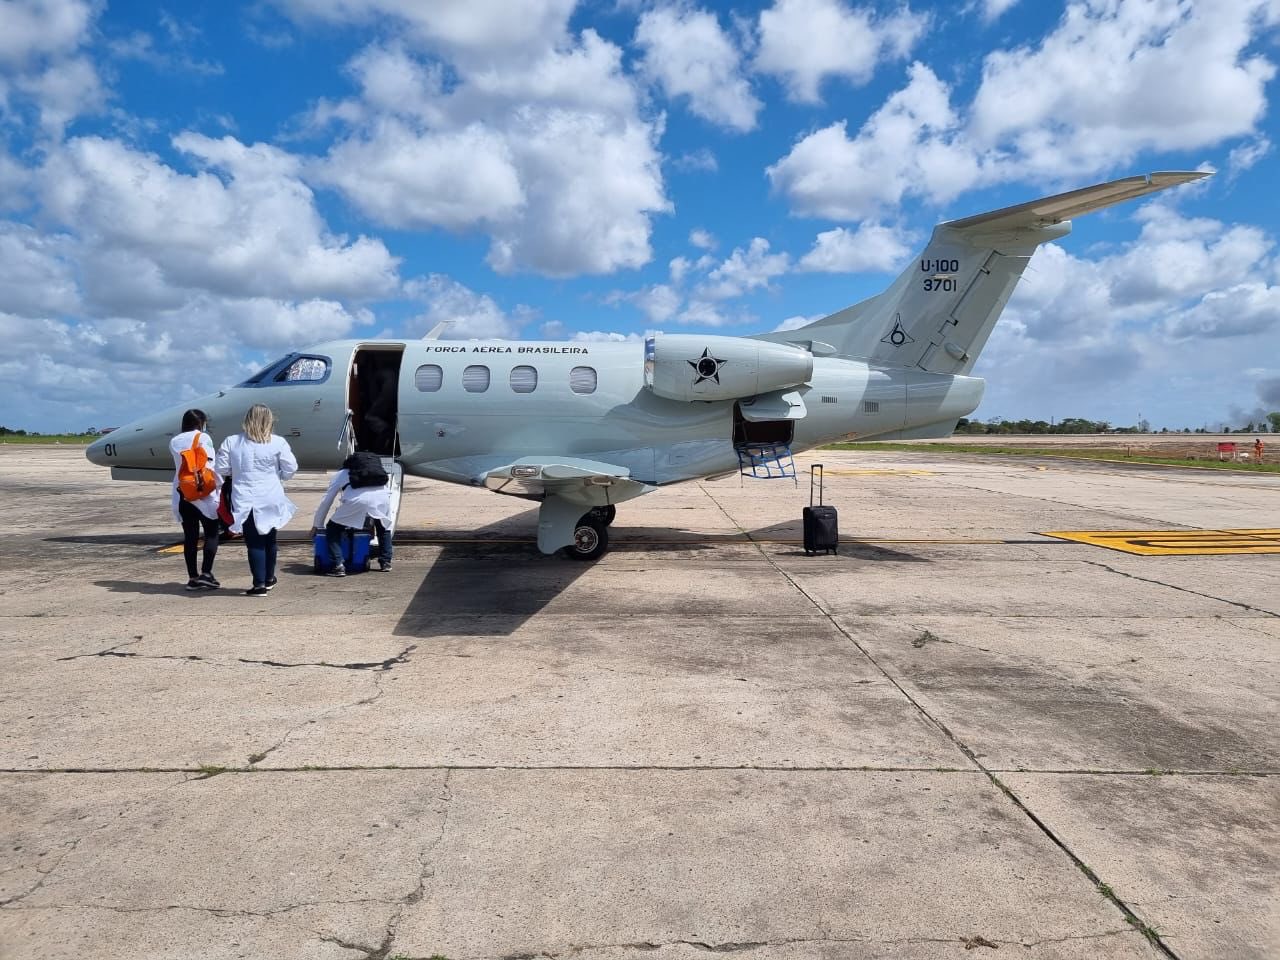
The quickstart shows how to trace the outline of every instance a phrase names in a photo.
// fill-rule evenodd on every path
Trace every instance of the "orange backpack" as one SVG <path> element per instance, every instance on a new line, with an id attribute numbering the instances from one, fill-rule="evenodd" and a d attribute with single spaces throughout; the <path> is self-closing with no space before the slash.
<path id="1" fill-rule="evenodd" d="M 177 488 L 182 498 L 188 501 L 200 500 L 215 492 L 215 475 L 208 465 L 208 454 L 200 443 L 201 433 L 197 431 L 193 439 L 190 449 L 182 451 L 177 474 Z"/>

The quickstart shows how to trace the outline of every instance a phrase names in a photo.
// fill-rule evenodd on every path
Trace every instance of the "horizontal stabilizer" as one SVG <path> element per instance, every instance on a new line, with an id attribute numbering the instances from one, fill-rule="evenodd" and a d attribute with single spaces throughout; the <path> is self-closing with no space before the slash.
<path id="1" fill-rule="evenodd" d="M 1135 198 L 1208 176 L 1209 172 L 1190 171 L 1186 172 L 1160 172 L 1121 179 L 1076 190 L 945 223 L 941 225 L 952 230 L 991 232 L 1052 225 Z"/>

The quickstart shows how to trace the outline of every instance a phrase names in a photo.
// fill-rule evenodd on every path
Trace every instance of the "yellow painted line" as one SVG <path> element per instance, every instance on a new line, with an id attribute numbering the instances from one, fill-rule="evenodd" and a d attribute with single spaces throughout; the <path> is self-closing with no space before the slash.
<path id="1" fill-rule="evenodd" d="M 862 469 L 854 468 L 831 468 L 823 470 L 826 475 L 839 476 L 863 476 L 874 475 L 897 476 L 905 475 L 920 476 L 932 476 L 936 472 L 922 469 L 878 469 L 866 468 Z"/>
<path id="2" fill-rule="evenodd" d="M 1044 535 L 1060 539 L 1089 544 L 1132 554 L 1149 556 L 1204 555 L 1280 554 L 1280 529 L 1201 530 L 1047 531 Z"/>

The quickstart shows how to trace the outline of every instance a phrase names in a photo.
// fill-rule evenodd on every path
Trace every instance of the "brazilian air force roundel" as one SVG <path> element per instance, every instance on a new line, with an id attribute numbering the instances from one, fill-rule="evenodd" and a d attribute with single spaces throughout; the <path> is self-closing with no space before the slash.
<path id="1" fill-rule="evenodd" d="M 701 356 L 695 360 L 686 361 L 693 368 L 695 376 L 693 383 L 694 387 L 705 381 L 711 381 L 718 385 L 720 381 L 719 375 L 720 367 L 728 361 L 724 359 L 716 358 L 710 355 L 709 348 L 704 348 Z"/>

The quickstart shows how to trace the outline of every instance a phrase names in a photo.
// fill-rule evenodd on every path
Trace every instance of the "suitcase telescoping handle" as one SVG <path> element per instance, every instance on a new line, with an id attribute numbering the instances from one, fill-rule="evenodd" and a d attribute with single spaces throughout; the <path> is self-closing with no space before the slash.
<path id="1" fill-rule="evenodd" d="M 818 505 L 823 505 L 823 483 L 824 477 L 823 464 L 816 463 L 811 466 L 810 477 L 811 481 L 810 488 L 810 506 L 814 506 L 814 499 L 815 477 L 817 482 Z"/>

